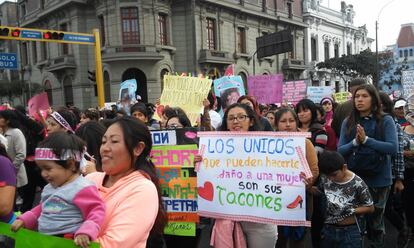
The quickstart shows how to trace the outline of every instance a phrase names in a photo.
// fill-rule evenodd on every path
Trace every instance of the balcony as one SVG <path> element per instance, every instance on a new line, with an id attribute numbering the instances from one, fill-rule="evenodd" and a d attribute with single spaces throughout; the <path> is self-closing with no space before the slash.
<path id="1" fill-rule="evenodd" d="M 56 71 L 67 69 L 76 69 L 77 67 L 74 56 L 72 55 L 65 55 L 61 56 L 49 59 L 50 60 L 44 61 L 47 62 L 43 64 L 42 62 L 38 65 L 47 65 L 46 70 L 51 72 Z"/>
<path id="2" fill-rule="evenodd" d="M 229 52 L 219 51 L 203 49 L 204 50 L 200 50 L 199 59 L 199 63 L 209 63 L 226 64 L 230 64 L 234 63 L 234 60 L 231 56 Z"/>
<path id="3" fill-rule="evenodd" d="M 121 46 L 107 46 L 102 49 L 102 61 L 105 63 L 110 62 L 130 60 L 147 60 L 158 61 L 164 59 L 164 55 L 160 53 L 163 49 L 170 52 L 174 52 L 176 48 L 170 47 L 165 48 L 160 46 L 150 45 L 123 45 Z"/>
<path id="4" fill-rule="evenodd" d="M 285 59 L 283 60 L 282 69 L 287 70 L 304 70 L 308 69 L 308 68 L 307 64 L 306 66 L 304 60 L 290 59 Z"/>

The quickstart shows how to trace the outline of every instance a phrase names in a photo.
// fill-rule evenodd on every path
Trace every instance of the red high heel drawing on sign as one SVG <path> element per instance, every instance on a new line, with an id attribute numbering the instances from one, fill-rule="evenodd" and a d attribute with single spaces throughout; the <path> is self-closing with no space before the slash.
<path id="1" fill-rule="evenodd" d="M 287 208 L 291 209 L 295 209 L 299 204 L 301 209 L 302 208 L 303 200 L 301 196 L 299 195 L 298 195 L 295 200 L 291 203 L 287 205 Z"/>

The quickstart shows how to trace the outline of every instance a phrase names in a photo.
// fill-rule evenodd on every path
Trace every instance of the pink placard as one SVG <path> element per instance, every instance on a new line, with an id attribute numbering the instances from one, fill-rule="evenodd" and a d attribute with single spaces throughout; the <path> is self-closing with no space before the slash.
<path id="1" fill-rule="evenodd" d="M 248 94 L 256 97 L 257 101 L 260 103 L 270 104 L 273 103 L 280 103 L 282 100 L 283 78 L 283 74 L 276 74 L 274 75 L 257 75 L 248 77 Z"/>
<path id="2" fill-rule="evenodd" d="M 28 102 L 29 115 L 32 116 L 36 116 L 37 109 L 38 110 L 47 110 L 50 106 L 48 101 L 48 97 L 46 92 L 42 92 L 44 93 L 41 93 L 32 97 Z"/>
<path id="3" fill-rule="evenodd" d="M 296 81 L 289 81 L 284 83 L 283 88 L 283 101 L 294 104 L 298 103 L 298 102 L 306 97 L 307 89 L 307 84 L 305 80 L 300 80 Z"/>
<path id="4" fill-rule="evenodd" d="M 5 105 L 0 105 L 0 111 L 6 110 L 7 108 L 7 106 Z"/>

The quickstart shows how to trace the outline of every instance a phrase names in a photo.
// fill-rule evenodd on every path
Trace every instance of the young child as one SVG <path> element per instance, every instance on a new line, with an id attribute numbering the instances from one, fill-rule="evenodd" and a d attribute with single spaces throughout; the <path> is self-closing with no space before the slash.
<path id="1" fill-rule="evenodd" d="M 36 207 L 20 216 L 12 225 L 12 230 L 15 231 L 22 227 L 30 229 L 36 229 L 41 233 L 74 239 L 75 244 L 85 248 L 88 247 L 90 241 L 96 239 L 105 215 L 105 206 L 94 183 L 87 180 L 81 176 L 79 167 L 85 148 L 85 143 L 75 135 L 64 132 L 51 133 L 43 142 L 42 140 L 35 152 L 35 160 L 41 171 L 41 175 L 48 183 L 43 190 L 41 197 L 41 203 Z"/>
<path id="2" fill-rule="evenodd" d="M 362 240 L 361 231 L 357 221 L 357 216 L 374 212 L 373 202 L 367 186 L 361 178 L 347 169 L 344 158 L 338 153 L 333 151 L 325 151 L 319 155 L 319 167 L 322 175 L 321 178 L 320 188 L 326 196 L 326 217 L 322 234 L 322 247 L 336 248 L 337 247 L 362 247 Z"/>

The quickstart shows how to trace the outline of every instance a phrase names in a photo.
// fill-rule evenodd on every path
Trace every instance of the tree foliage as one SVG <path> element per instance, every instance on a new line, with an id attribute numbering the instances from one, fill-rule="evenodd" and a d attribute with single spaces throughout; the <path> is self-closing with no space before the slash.
<path id="1" fill-rule="evenodd" d="M 318 69 L 328 69 L 333 73 L 341 76 L 358 77 L 363 77 L 372 76 L 374 84 L 378 81 L 376 71 L 376 53 L 370 51 L 370 49 L 366 49 L 359 54 L 347 55 L 342 55 L 342 57 L 334 58 L 329 59 L 316 65 Z M 392 52 L 379 53 L 379 61 L 385 61 L 379 63 L 379 67 L 380 77 L 384 72 L 388 70 L 393 59 L 392 56 Z"/>

